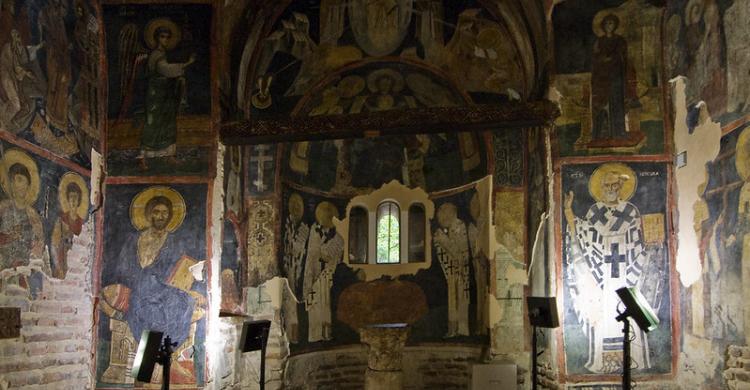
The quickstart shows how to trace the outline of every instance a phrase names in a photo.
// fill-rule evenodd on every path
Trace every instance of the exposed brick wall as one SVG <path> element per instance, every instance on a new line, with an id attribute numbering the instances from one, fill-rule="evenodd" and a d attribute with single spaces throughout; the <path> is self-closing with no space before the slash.
<path id="1" fill-rule="evenodd" d="M 367 348 L 357 345 L 325 351 L 307 353 L 290 357 L 284 375 L 284 388 L 297 390 L 308 389 L 363 389 L 365 373 L 367 366 Z M 481 348 L 464 346 L 414 346 L 405 348 L 403 361 L 404 381 L 404 389 L 465 389 L 469 387 L 471 365 L 477 362 L 481 353 Z"/>
<path id="2" fill-rule="evenodd" d="M 84 226 L 80 235 L 75 238 L 68 256 L 69 270 L 64 280 L 50 278 L 43 272 L 46 268 L 44 259 L 32 259 L 30 266 L 3 270 L 0 274 L 0 307 L 21 307 L 22 330 L 20 338 L 0 340 L 0 388 L 6 386 L 10 389 L 91 389 L 91 365 L 92 315 L 91 270 L 93 255 L 93 217 Z M 24 273 L 31 287 L 25 288 L 18 285 Z"/>
<path id="3" fill-rule="evenodd" d="M 729 346 L 727 353 L 726 369 L 723 373 L 728 388 L 732 390 L 750 390 L 750 347 L 746 346 Z"/>

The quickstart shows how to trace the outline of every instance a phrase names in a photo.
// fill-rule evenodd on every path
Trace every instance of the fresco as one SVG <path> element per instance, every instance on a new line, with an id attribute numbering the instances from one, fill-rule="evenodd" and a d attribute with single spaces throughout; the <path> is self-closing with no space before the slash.
<path id="1" fill-rule="evenodd" d="M 275 184 L 276 182 L 277 151 L 279 148 L 279 144 L 271 144 L 267 145 L 251 145 L 246 147 L 247 153 L 248 174 L 247 183 L 248 188 L 247 192 L 250 196 L 255 197 L 270 196 L 275 192 L 276 188 Z"/>
<path id="2" fill-rule="evenodd" d="M 496 131 L 492 133 L 492 148 L 494 160 L 494 187 L 521 187 L 524 183 L 524 175 L 525 147 L 524 138 L 520 131 Z"/>
<path id="3" fill-rule="evenodd" d="M 207 304 L 206 285 L 203 267 L 192 267 L 206 259 L 207 245 L 205 237 L 206 221 L 205 209 L 207 185 L 157 185 L 129 184 L 109 186 L 105 207 L 104 251 L 101 278 L 101 313 L 98 328 L 99 341 L 98 346 L 97 387 L 109 387 L 132 383 L 130 372 L 136 348 L 143 330 L 163 331 L 178 343 L 172 356 L 171 384 L 203 385 L 205 378 L 205 337 Z M 158 376 L 152 381 L 161 382 Z"/>
<path id="4" fill-rule="evenodd" d="M 350 4 L 341 0 L 324 0 L 319 2 L 290 2 L 280 15 L 264 14 L 264 10 L 253 10 L 258 20 L 248 20 L 248 26 L 239 26 L 232 30 L 223 32 L 233 44 L 229 50 L 234 62 L 231 67 L 235 80 L 232 84 L 224 82 L 222 94 L 228 101 L 224 102 L 225 119 L 233 120 L 251 116 L 291 111 L 305 95 L 329 75 L 356 64 L 366 63 L 373 58 L 397 58 L 401 61 L 414 63 L 441 73 L 471 95 L 473 100 L 480 102 L 515 99 L 529 96 L 531 80 L 518 76 L 524 67 L 508 31 L 480 2 L 459 3 L 438 0 L 422 1 L 405 0 L 364 2 L 359 0 Z M 369 103 L 379 109 L 400 107 L 382 99 Z M 377 88 L 394 88 L 397 84 L 382 77 Z M 328 99 L 333 99 L 337 91 L 329 91 Z M 409 100 L 402 100 L 406 108 Z"/>
<path id="5" fill-rule="evenodd" d="M 34 297 L 39 293 L 44 274 L 48 278 L 65 279 L 68 271 L 67 255 L 75 237 L 81 234 L 83 226 L 89 219 L 88 195 L 89 189 L 86 179 L 79 174 L 39 156 L 32 154 L 9 143 L 0 141 L 0 182 L 2 189 L 0 197 L 0 270 L 3 274 L 4 285 L 17 285 Z"/>
<path id="6" fill-rule="evenodd" d="M 748 255 L 748 239 L 750 186 L 745 185 L 750 177 L 750 132 L 745 125 L 723 137 L 718 157 L 707 165 L 707 181 L 699 189 L 701 198 L 694 206 L 695 214 L 694 227 L 698 237 L 702 272 L 701 279 L 686 290 L 686 332 L 693 336 L 710 341 L 714 350 L 720 353 L 730 344 L 743 344 L 748 334 L 750 326 L 744 298 L 748 297 L 748 268 L 743 266 Z"/>
<path id="7" fill-rule="evenodd" d="M 396 136 L 330 141 L 304 142 L 291 144 L 286 152 L 283 174 L 287 180 L 309 188 L 334 194 L 350 196 L 369 192 L 392 180 L 396 180 L 410 187 L 420 187 L 430 192 L 453 188 L 478 179 L 486 175 L 486 147 L 479 133 L 441 133 L 409 136 Z"/>
<path id="8" fill-rule="evenodd" d="M 563 321 L 566 370 L 568 375 L 620 375 L 622 368 L 622 326 L 615 319 L 619 302 L 615 290 L 623 286 L 635 287 L 641 291 L 661 321 L 658 329 L 646 335 L 636 327 L 632 351 L 635 373 L 670 373 L 672 365 L 672 327 L 670 281 L 671 257 L 666 237 L 670 236 L 667 226 L 667 193 L 668 173 L 665 163 L 630 163 L 610 162 L 599 164 L 565 165 L 562 169 L 562 226 L 563 242 L 562 285 L 564 297 Z"/>
<path id="9" fill-rule="evenodd" d="M 284 321 L 298 324 L 297 338 L 301 345 L 338 339 L 334 332 L 333 315 L 335 308 L 333 293 L 334 276 L 343 260 L 344 240 L 337 232 L 331 219 L 341 217 L 346 203 L 340 199 L 324 198 L 286 188 L 282 194 L 282 228 L 281 235 L 284 249 L 278 251 L 280 274 L 288 279 L 290 288 L 296 297 L 297 302 L 297 318 L 291 318 L 294 310 L 285 310 L 288 318 Z"/>
<path id="10" fill-rule="evenodd" d="M 278 214 L 273 200 L 254 200 L 249 202 L 248 206 L 247 225 L 247 236 L 246 240 L 247 244 L 247 286 L 256 287 L 268 280 L 278 275 L 278 268 L 274 253 L 276 253 L 275 236 L 275 224 Z"/>
<path id="11" fill-rule="evenodd" d="M 103 11 L 106 25 L 109 93 L 108 110 L 108 157 L 110 175 L 207 174 L 212 136 L 210 120 L 211 104 L 210 62 L 211 22 L 211 9 L 210 5 L 192 4 L 188 5 L 106 5 Z"/>
<path id="12" fill-rule="evenodd" d="M 562 116 L 557 120 L 560 155 L 565 156 L 610 153 L 660 154 L 664 151 L 663 114 L 662 110 L 661 43 L 660 26 L 662 10 L 650 4 L 645 0 L 609 1 L 575 0 L 555 6 L 552 19 L 556 34 L 555 45 L 556 70 L 553 83 L 562 96 Z"/>
<path id="13" fill-rule="evenodd" d="M 241 262 L 241 252 L 239 239 L 241 232 L 237 223 L 230 218 L 225 218 L 224 222 L 223 231 L 221 263 L 221 276 L 220 280 L 221 290 L 221 312 L 242 313 L 241 274 L 243 268 Z"/>
<path id="14" fill-rule="evenodd" d="M 58 155 L 63 156 L 85 167 L 90 166 L 90 152 L 92 147 L 98 148 L 102 121 L 100 109 L 99 70 L 99 37 L 101 25 L 96 5 L 84 0 L 54 0 L 46 1 L 12 0 L 1 3 L 0 12 L 0 129 L 36 144 Z"/>
<path id="15" fill-rule="evenodd" d="M 666 53 L 667 65 L 671 76 L 683 75 L 688 79 L 686 92 L 689 105 L 694 107 L 700 101 L 705 102 L 710 113 L 715 120 L 726 123 L 750 112 L 750 99 L 746 93 L 749 83 L 747 75 L 750 58 L 750 32 L 744 23 L 750 15 L 745 1 L 723 0 L 681 0 L 668 3 L 665 25 L 666 38 L 675 44 L 667 47 Z"/>

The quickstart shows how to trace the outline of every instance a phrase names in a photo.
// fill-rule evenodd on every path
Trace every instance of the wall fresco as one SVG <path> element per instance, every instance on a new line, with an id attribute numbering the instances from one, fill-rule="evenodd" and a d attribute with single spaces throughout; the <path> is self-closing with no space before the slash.
<path id="1" fill-rule="evenodd" d="M 108 161 L 111 175 L 138 176 L 144 175 L 207 174 L 211 155 L 211 89 L 210 76 L 211 8 L 208 4 L 177 5 L 106 5 L 103 10 L 106 25 L 109 93 L 108 110 Z"/>
<path id="2" fill-rule="evenodd" d="M 99 62 L 99 43 L 101 24 L 95 4 L 81 0 L 73 1 L 63 0 L 37 1 L 22 0 L 18 1 L 5 1 L 0 8 L 0 89 L 0 129 L 36 144 L 58 155 L 68 158 L 82 166 L 89 167 L 91 147 L 99 148 L 100 130 L 102 123 L 102 115 L 100 111 Z"/>
<path id="3" fill-rule="evenodd" d="M 750 108 L 746 91 L 748 86 L 748 60 L 750 60 L 750 43 L 748 39 L 750 31 L 744 22 L 748 16 L 747 4 L 743 1 L 725 0 L 682 0 L 669 3 L 665 20 L 666 39 L 675 44 L 665 47 L 668 71 L 671 76 L 681 75 L 687 77 L 687 103 L 691 109 L 695 111 L 695 105 L 701 101 L 705 102 L 712 117 L 722 123 L 728 123 L 748 113 Z M 689 123 L 690 128 L 694 127 L 695 123 Z"/>
<path id="4" fill-rule="evenodd" d="M 345 68 L 377 58 L 398 58 L 442 73 L 444 77 L 471 94 L 472 100 L 484 102 L 527 98 L 533 90 L 533 71 L 529 73 L 529 59 L 521 56 L 517 37 L 498 21 L 494 13 L 478 2 L 456 3 L 436 0 L 417 2 L 411 0 L 362 2 L 349 3 L 338 0 L 304 3 L 291 2 L 284 4 L 279 15 L 249 3 L 245 8 L 245 26 L 241 22 L 241 5 L 226 5 L 233 15 L 220 33 L 233 44 L 226 48 L 233 63 L 224 65 L 235 78 L 232 82 L 222 81 L 223 110 L 225 121 L 251 116 L 291 111 L 303 97 L 331 75 Z M 330 100 L 337 94 L 349 92 L 332 90 L 327 94 Z M 389 104 L 378 108 L 397 108 Z"/>
<path id="5" fill-rule="evenodd" d="M 563 203 L 561 207 L 563 243 L 562 264 L 564 351 L 567 373 L 578 375 L 618 375 L 622 369 L 622 326 L 615 320 L 619 299 L 615 293 L 616 289 L 625 286 L 638 288 L 644 295 L 660 320 L 659 328 L 648 335 L 634 327 L 635 341 L 632 353 L 637 373 L 670 373 L 672 365 L 672 324 L 670 283 L 671 257 L 668 242 L 667 188 L 668 174 L 666 165 L 657 163 L 611 163 L 566 165 L 561 170 Z"/>
<path id="6" fill-rule="evenodd" d="M 178 344 L 172 357 L 171 384 L 203 385 L 205 378 L 205 341 L 207 302 L 206 282 L 204 272 L 190 267 L 206 259 L 206 219 L 205 210 L 207 185 L 154 185 L 132 184 L 109 186 L 105 206 L 105 217 L 103 267 L 101 275 L 101 314 L 98 326 L 99 346 L 97 352 L 98 360 L 97 387 L 108 387 L 132 383 L 131 370 L 136 347 L 144 330 L 162 331 Z M 163 380 L 157 374 L 152 382 Z"/>
<path id="7" fill-rule="evenodd" d="M 559 141 L 559 152 L 561 156 L 613 153 L 659 154 L 664 151 L 664 135 L 662 101 L 661 52 L 662 42 L 659 28 L 662 10 L 650 4 L 645 0 L 609 1 L 574 0 L 555 6 L 552 19 L 556 34 L 555 45 L 556 69 L 553 84 L 562 95 L 562 116 L 556 121 Z"/>

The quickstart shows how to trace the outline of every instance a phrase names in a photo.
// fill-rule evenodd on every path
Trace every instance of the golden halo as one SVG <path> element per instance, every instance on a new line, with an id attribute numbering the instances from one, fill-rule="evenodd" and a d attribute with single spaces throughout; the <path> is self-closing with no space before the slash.
<path id="1" fill-rule="evenodd" d="M 618 24 L 614 32 L 615 33 L 623 28 L 623 18 L 618 14 L 614 12 L 608 11 L 603 11 L 596 14 L 592 23 L 592 27 L 594 32 L 597 37 L 601 37 L 607 34 L 603 30 L 601 25 L 604 18 L 610 16 L 615 16 L 618 20 Z"/>
<path id="2" fill-rule="evenodd" d="M 19 149 L 13 148 L 6 151 L 0 163 L 0 184 L 7 197 L 12 198 L 12 194 L 8 174 L 10 167 L 17 163 L 22 165 L 28 170 L 30 177 L 30 181 L 28 190 L 24 199 L 24 206 L 29 206 L 36 202 L 40 187 L 40 182 L 37 164 L 27 153 Z"/>
<path id="3" fill-rule="evenodd" d="M 503 34 L 498 28 L 494 27 L 483 28 L 478 34 L 477 37 L 477 46 L 483 49 L 490 49 L 497 48 L 500 46 L 503 39 Z"/>
<path id="4" fill-rule="evenodd" d="M 151 226 L 150 222 L 145 214 L 145 208 L 149 201 L 155 197 L 162 196 L 170 200 L 172 204 L 172 215 L 166 229 L 171 233 L 175 231 L 182 223 L 185 217 L 186 207 L 183 197 L 175 190 L 171 188 L 163 186 L 153 186 L 143 190 L 135 196 L 131 202 L 129 213 L 132 224 L 136 230 L 140 231 Z"/>
<path id="5" fill-rule="evenodd" d="M 588 186 L 590 195 L 598 202 L 603 202 L 601 183 L 607 173 L 613 173 L 619 176 L 627 176 L 627 179 L 624 181 L 620 190 L 620 200 L 627 201 L 631 198 L 635 191 L 637 184 L 637 178 L 633 170 L 625 164 L 619 163 L 606 163 L 596 168 L 589 180 Z"/>
<path id="6" fill-rule="evenodd" d="M 365 85 L 365 81 L 362 77 L 355 75 L 345 76 L 337 85 L 337 88 L 340 96 L 344 98 L 349 98 L 353 97 L 357 95 L 364 89 Z"/>
<path id="7" fill-rule="evenodd" d="M 736 149 L 735 166 L 740 177 L 746 182 L 750 176 L 750 127 L 743 129 L 738 139 L 736 145 Z"/>
<path id="8" fill-rule="evenodd" d="M 315 211 L 315 216 L 317 223 L 324 227 L 329 228 L 333 227 L 332 218 L 339 218 L 338 210 L 335 205 L 327 201 L 323 201 L 318 204 Z"/>
<path id="9" fill-rule="evenodd" d="M 394 81 L 390 92 L 395 93 L 400 92 L 404 87 L 404 80 L 403 76 L 399 73 L 393 70 L 388 68 L 379 69 L 372 72 L 368 75 L 367 80 L 368 89 L 373 93 L 378 93 L 378 87 L 376 83 L 379 78 L 385 76 L 390 78 Z"/>
<path id="10" fill-rule="evenodd" d="M 304 203 L 302 197 L 297 193 L 292 193 L 289 198 L 288 203 L 288 209 L 289 213 L 295 221 L 299 221 L 304 215 Z M 298 213 L 300 215 L 294 215 Z"/>
<path id="11" fill-rule="evenodd" d="M 181 30 L 172 20 L 165 18 L 158 18 L 150 21 L 147 25 L 144 31 L 144 38 L 149 48 L 154 50 L 157 46 L 157 42 L 154 38 L 154 34 L 160 27 L 164 27 L 170 30 L 171 34 L 171 38 L 166 47 L 167 50 L 173 50 L 181 40 Z"/>
<path id="12" fill-rule="evenodd" d="M 437 216 L 438 224 L 443 228 L 448 228 L 453 222 L 457 217 L 457 208 L 453 203 L 448 202 L 441 204 L 437 211 Z"/>
<path id="13" fill-rule="evenodd" d="M 66 172 L 63 176 L 58 187 L 58 200 L 63 212 L 67 214 L 70 208 L 67 199 L 67 189 L 70 184 L 75 184 L 80 189 L 81 193 L 80 203 L 76 211 L 76 213 L 80 218 L 85 220 L 88 212 L 88 208 L 89 190 L 83 178 L 78 174 L 71 172 Z"/>

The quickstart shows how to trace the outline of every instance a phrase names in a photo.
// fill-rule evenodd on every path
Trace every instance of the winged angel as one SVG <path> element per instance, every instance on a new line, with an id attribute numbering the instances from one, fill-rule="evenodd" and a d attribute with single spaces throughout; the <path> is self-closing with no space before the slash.
<path id="1" fill-rule="evenodd" d="M 186 96 L 187 86 L 185 76 L 185 69 L 195 62 L 195 54 L 191 54 L 186 62 L 169 62 L 167 53 L 177 46 L 181 39 L 181 29 L 172 21 L 166 18 L 158 18 L 150 21 L 144 31 L 144 39 L 150 52 L 143 48 L 139 35 L 139 27 L 134 24 L 127 24 L 121 30 L 119 36 L 119 67 L 120 75 L 121 105 L 117 122 L 127 116 L 134 99 L 134 88 L 136 77 L 143 67 L 145 74 L 145 87 L 142 111 L 138 109 L 137 114 L 142 115 L 143 125 L 140 140 L 140 152 L 137 158 L 142 170 L 148 169 L 147 158 L 167 158 L 170 163 L 175 163 L 177 124 L 177 115 L 187 104 Z"/>

